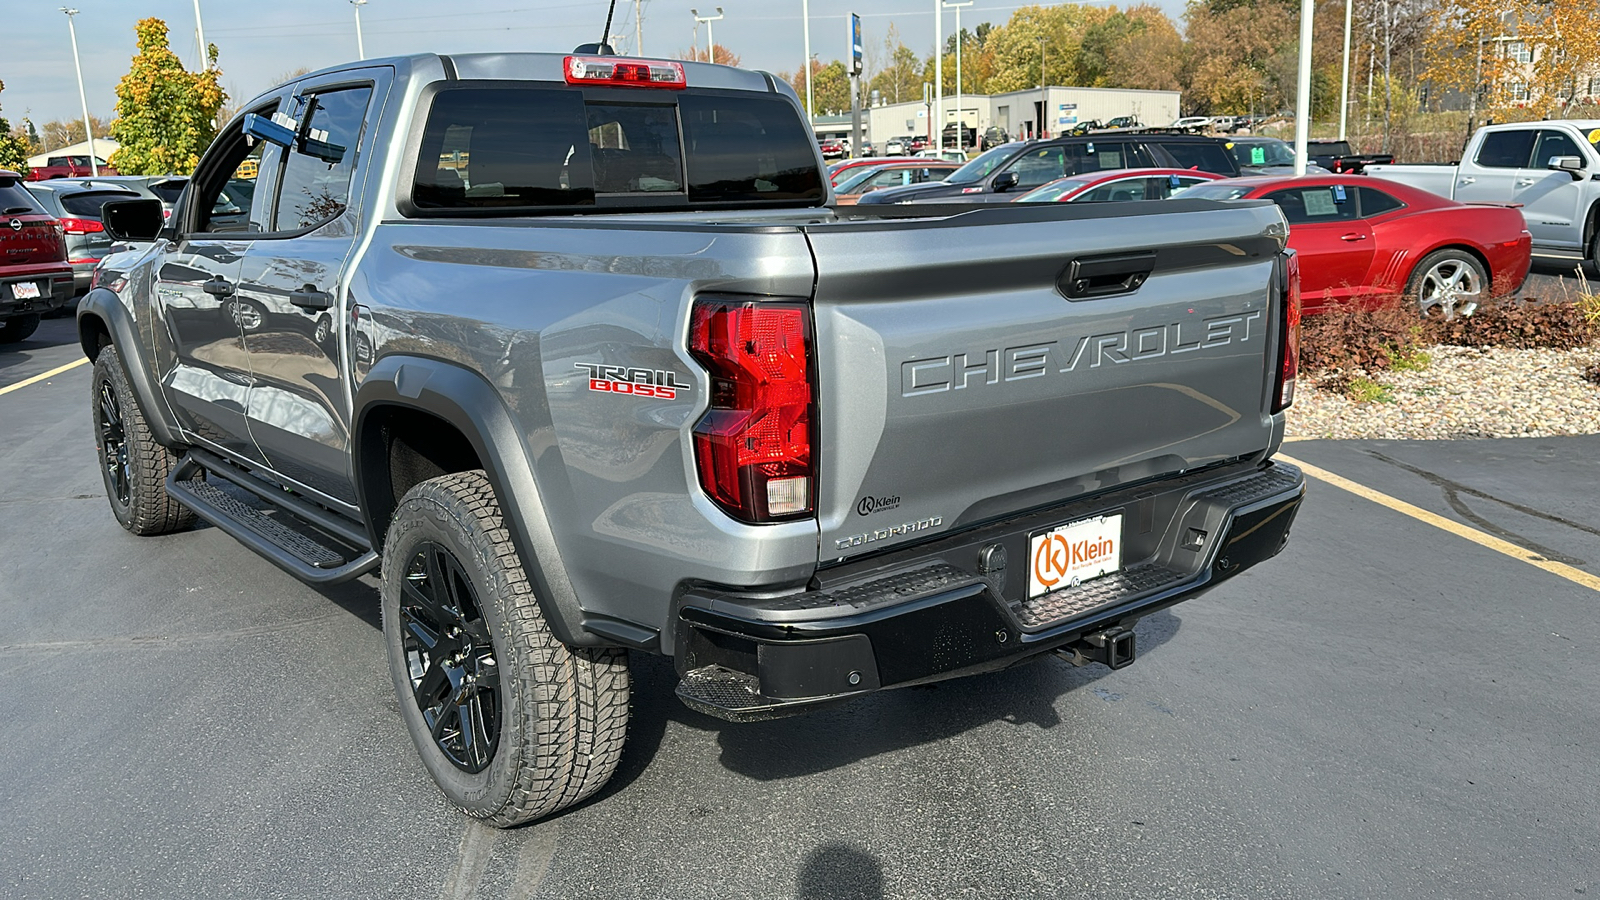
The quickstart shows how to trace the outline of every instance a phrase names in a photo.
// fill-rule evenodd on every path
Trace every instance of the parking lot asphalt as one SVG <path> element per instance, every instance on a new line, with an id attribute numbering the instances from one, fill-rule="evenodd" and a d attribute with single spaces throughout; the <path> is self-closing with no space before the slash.
<path id="1" fill-rule="evenodd" d="M 213 528 L 142 540 L 119 529 L 106 506 L 89 431 L 89 367 L 83 365 L 0 396 L 0 685 L 0 861 L 0 895 L 7 897 L 1172 897 L 1553 897 L 1600 893 L 1600 654 L 1600 593 L 1324 483 L 1314 481 L 1287 551 L 1207 595 L 1142 621 L 1139 662 L 1117 672 L 1047 659 L 991 675 L 883 694 L 812 716 L 737 727 L 692 713 L 675 701 L 670 663 L 636 656 L 632 734 L 617 779 L 595 799 L 554 819 L 502 833 L 468 822 L 445 805 L 415 758 L 386 675 L 372 581 L 319 591 L 298 583 Z M 1469 442 L 1300 442 L 1284 448 L 1293 456 L 1474 528 L 1490 527 L 1600 573 L 1599 437 Z M 72 321 L 50 320 L 32 342 L 0 352 L 0 389 L 73 361 Z"/>

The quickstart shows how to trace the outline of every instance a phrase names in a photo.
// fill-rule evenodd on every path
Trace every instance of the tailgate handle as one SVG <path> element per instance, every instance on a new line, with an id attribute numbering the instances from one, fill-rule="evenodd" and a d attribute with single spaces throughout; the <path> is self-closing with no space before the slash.
<path id="1" fill-rule="evenodd" d="M 1058 282 L 1058 289 L 1069 299 L 1087 299 L 1136 291 L 1153 271 L 1157 253 L 1153 250 L 1073 259 Z"/>

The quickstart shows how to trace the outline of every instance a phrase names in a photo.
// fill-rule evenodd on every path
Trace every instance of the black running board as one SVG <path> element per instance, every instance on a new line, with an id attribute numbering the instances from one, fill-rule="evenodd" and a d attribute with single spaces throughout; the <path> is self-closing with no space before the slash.
<path id="1" fill-rule="evenodd" d="M 355 523 L 260 480 L 212 453 L 197 449 L 189 451 L 168 477 L 165 490 L 176 500 L 225 533 L 302 581 L 313 584 L 333 584 L 350 580 L 374 570 L 381 560 Z M 204 472 L 248 491 L 283 516 L 293 517 L 311 528 L 295 529 L 200 477 Z"/>

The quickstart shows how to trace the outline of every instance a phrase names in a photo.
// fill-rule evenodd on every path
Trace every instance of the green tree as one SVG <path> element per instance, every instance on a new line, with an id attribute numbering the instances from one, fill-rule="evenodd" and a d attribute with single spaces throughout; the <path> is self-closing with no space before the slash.
<path id="1" fill-rule="evenodd" d="M 26 175 L 27 169 L 26 161 L 30 148 L 25 133 L 14 133 L 10 123 L 0 115 L 0 168 L 13 170 Z M 4 83 L 0 81 L 0 92 L 4 91 Z"/>
<path id="2" fill-rule="evenodd" d="M 895 27 L 891 24 L 884 42 L 884 54 L 887 58 L 886 64 L 870 81 L 865 87 L 870 97 L 870 90 L 878 90 L 885 103 L 895 103 L 915 101 L 922 99 L 923 84 L 931 80 L 926 76 L 930 63 L 922 59 L 902 42 Z"/>
<path id="3" fill-rule="evenodd" d="M 111 136 L 122 145 L 110 162 L 125 174 L 191 174 L 203 152 L 216 135 L 216 117 L 227 96 L 220 87 L 215 44 L 208 48 L 210 64 L 202 73 L 189 73 L 169 47 L 167 25 L 154 17 L 140 20 L 135 27 L 138 48 L 129 73 L 117 84 L 117 117 L 111 125 Z"/>

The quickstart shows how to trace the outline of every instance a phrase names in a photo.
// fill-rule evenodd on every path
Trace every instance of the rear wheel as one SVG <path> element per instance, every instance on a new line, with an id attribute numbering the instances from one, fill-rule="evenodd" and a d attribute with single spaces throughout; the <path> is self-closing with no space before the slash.
<path id="1" fill-rule="evenodd" d="M 33 334 L 39 326 L 41 321 L 41 316 L 37 314 L 25 314 L 9 318 L 0 323 L 0 344 L 21 342 Z"/>
<path id="2" fill-rule="evenodd" d="M 171 497 L 165 490 L 166 479 L 179 460 L 176 454 L 156 441 L 128 384 L 115 347 L 107 346 L 101 350 L 95 361 L 91 407 L 101 472 L 112 511 L 122 527 L 137 535 L 159 535 L 187 528 L 195 522 L 194 514 Z"/>
<path id="3" fill-rule="evenodd" d="M 1446 319 L 1471 315 L 1488 295 L 1489 277 L 1482 263 L 1467 251 L 1447 248 L 1428 255 L 1415 267 L 1405 294 L 1414 301 L 1422 317 L 1441 317 Z"/>
<path id="4" fill-rule="evenodd" d="M 612 776 L 620 759 L 628 722 L 630 683 L 625 650 L 568 648 L 552 636 L 503 520 L 491 485 L 481 470 L 445 475 L 420 483 L 407 492 L 395 514 L 385 540 L 381 602 L 390 669 L 403 719 L 427 770 L 450 801 L 471 816 L 505 828 L 543 817 L 592 796 Z"/>

